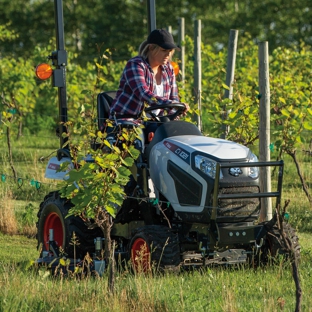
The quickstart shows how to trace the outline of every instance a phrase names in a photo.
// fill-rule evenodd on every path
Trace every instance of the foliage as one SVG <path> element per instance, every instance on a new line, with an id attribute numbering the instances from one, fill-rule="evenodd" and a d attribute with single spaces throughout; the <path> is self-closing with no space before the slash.
<path id="1" fill-rule="evenodd" d="M 272 122 L 275 126 L 274 136 L 277 138 L 276 143 L 276 147 L 281 150 L 288 152 L 292 152 L 298 148 L 302 147 L 302 143 L 307 143 L 310 138 L 304 134 L 312 129 L 312 108 L 311 110 L 312 100 L 311 66 L 310 59 L 311 55 L 303 46 L 301 52 L 297 52 L 280 48 L 274 51 L 272 65 L 273 71 L 271 75 L 271 89 L 273 106 L 272 109 L 273 114 Z"/>
<path id="2" fill-rule="evenodd" d="M 36 220 L 37 220 L 36 216 L 34 213 L 34 212 L 36 208 L 32 203 L 30 203 L 26 205 L 23 212 L 22 212 L 20 216 L 21 220 L 21 224 L 24 226 L 30 226 L 34 225 Z"/>
<path id="3" fill-rule="evenodd" d="M 7 25 L 0 25 L 0 41 L 8 41 L 8 42 L 17 38 L 18 36 L 15 32 L 8 29 L 9 26 L 10 28 L 10 23 L 5 24 Z"/>
<path id="4" fill-rule="evenodd" d="M 35 237 L 37 233 L 37 229 L 35 225 L 37 220 L 37 206 L 33 205 L 32 203 L 28 203 L 21 212 L 17 213 L 15 213 L 17 221 L 18 221 L 19 229 L 19 233 L 28 237 Z"/>
<path id="5" fill-rule="evenodd" d="M 239 29 L 241 37 L 245 36 L 246 32 L 250 33 L 252 42 L 268 41 L 271 51 L 280 46 L 300 48 L 301 41 L 307 45 L 311 45 L 311 28 L 309 22 L 311 18 L 310 2 L 306 0 L 297 0 L 285 3 L 281 0 L 264 0 L 260 2 L 248 1 L 233 1 L 217 0 L 209 3 L 203 0 L 183 1 L 173 0 L 169 2 L 164 0 L 158 0 L 156 6 L 156 20 L 158 28 L 172 26 L 174 36 L 177 36 L 178 18 L 183 17 L 185 21 L 185 33 L 189 36 L 193 36 L 194 20 L 198 19 L 202 20 L 202 39 L 205 45 L 212 45 L 216 51 L 227 45 L 229 29 Z M 95 45 L 103 42 L 106 47 L 114 51 L 114 60 L 124 60 L 130 57 L 128 46 L 138 47 L 148 33 L 148 17 L 147 6 L 148 0 L 119 2 L 111 1 L 94 0 L 81 2 L 77 1 L 68 2 L 63 0 L 64 21 L 65 27 L 66 49 L 74 53 L 79 53 L 79 64 L 81 65 L 99 56 Z M 3 9 L 0 13 L 0 18 L 3 24 L 8 24 L 7 29 L 18 35 L 10 40 L 3 40 L 0 49 L 0 55 L 30 58 L 36 46 L 44 47 L 55 34 L 55 20 L 53 15 L 54 1 L 33 0 L 29 1 L 16 0 L 12 2 L 8 0 L 2 0 L 1 5 Z M 169 17 L 167 12 L 171 12 Z"/>
<path id="6" fill-rule="evenodd" d="M 139 151 L 133 146 L 133 142 L 137 139 L 136 128 L 132 132 L 123 128 L 118 134 L 116 145 L 112 145 L 106 138 L 107 133 L 98 132 L 96 142 L 101 148 L 94 151 L 90 148 L 86 148 L 85 142 L 80 141 L 77 145 L 71 140 L 69 144 L 73 160 L 74 169 L 70 170 L 65 185 L 61 190 L 62 195 L 70 200 L 75 206 L 70 210 L 70 214 L 82 214 L 84 218 L 88 220 L 95 219 L 95 224 L 101 212 L 104 208 L 111 216 L 115 217 L 117 207 L 122 205 L 125 195 L 123 187 L 128 183 L 131 173 L 129 169 L 133 165 L 134 161 L 139 155 Z M 92 133 L 79 134 L 83 137 L 92 136 Z M 81 155 L 79 151 L 87 152 L 87 160 L 85 155 Z M 112 151 L 108 153 L 105 147 L 108 147 Z M 84 144 L 83 148 L 80 144 Z"/>
<path id="7" fill-rule="evenodd" d="M 16 122 L 17 124 L 22 121 L 23 117 L 28 114 L 32 114 L 34 111 L 36 98 L 38 94 L 38 91 L 33 74 L 33 69 L 31 60 L 25 60 L 21 58 L 16 59 L 2 58 L 0 66 L 0 73 L 1 77 L 0 86 L 2 100 L 1 103 L 2 120 L 8 128 L 12 122 Z"/>
<path id="8" fill-rule="evenodd" d="M 258 137 L 259 119 L 259 100 L 260 96 L 258 86 L 258 47 L 250 41 L 241 40 L 238 46 L 232 101 L 224 98 L 224 92 L 227 87 L 224 85 L 226 69 L 226 53 L 221 51 L 217 53 L 213 52 L 210 46 L 202 46 L 202 65 L 203 71 L 202 90 L 202 110 L 204 131 L 213 137 L 220 137 L 222 133 L 222 127 L 224 123 L 230 125 L 230 131 L 228 139 L 247 145 L 255 145 Z M 271 119 L 272 139 L 274 140 L 275 150 L 278 151 L 282 148 L 281 143 L 290 145 L 297 148 L 309 138 L 306 131 L 311 131 L 311 71 L 311 64 L 309 60 L 311 53 L 302 46 L 301 52 L 284 49 L 276 49 L 270 58 L 271 110 Z M 232 110 L 225 122 L 222 117 L 222 112 L 228 109 Z M 186 76 L 191 80 L 193 66 L 188 66 Z M 189 54 L 187 62 L 191 65 L 191 56 Z"/>

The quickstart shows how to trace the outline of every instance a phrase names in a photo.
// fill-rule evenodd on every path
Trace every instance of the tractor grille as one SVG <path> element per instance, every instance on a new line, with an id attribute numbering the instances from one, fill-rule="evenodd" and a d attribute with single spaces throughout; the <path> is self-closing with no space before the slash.
<path id="1" fill-rule="evenodd" d="M 240 198 L 238 199 L 219 199 L 218 206 L 218 217 L 225 217 L 238 216 L 245 217 L 253 215 L 258 214 L 260 207 L 260 198 Z M 259 188 L 256 186 L 249 187 L 240 187 L 222 188 L 219 190 L 220 194 L 236 194 L 255 193 L 259 193 Z"/>
<path id="2" fill-rule="evenodd" d="M 168 172 L 171 176 L 174 182 L 177 195 L 179 202 L 180 206 L 199 206 L 200 204 L 202 193 L 202 186 L 200 182 L 199 182 L 190 175 L 175 164 L 171 160 L 168 163 Z"/>

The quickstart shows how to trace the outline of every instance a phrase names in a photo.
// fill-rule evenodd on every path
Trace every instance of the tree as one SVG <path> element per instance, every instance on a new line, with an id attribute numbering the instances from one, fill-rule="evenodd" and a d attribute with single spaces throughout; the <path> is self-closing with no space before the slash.
<path id="1" fill-rule="evenodd" d="M 241 38 L 247 33 L 251 34 L 251 39 L 256 42 L 265 40 L 269 42 L 269 47 L 271 51 L 280 46 L 300 48 L 300 42 L 311 44 L 312 30 L 310 22 L 312 18 L 312 12 L 309 8 L 311 3 L 307 0 L 286 2 L 281 0 L 266 0 L 259 2 L 247 0 L 241 1 L 233 0 L 229 1 L 221 0 L 210 2 L 202 0 L 184 1 L 173 0 L 169 2 L 164 0 L 158 0 L 156 4 L 156 24 L 157 28 L 172 26 L 174 36 L 177 37 L 178 17 L 185 17 L 186 34 L 193 37 L 194 31 L 194 22 L 197 18 L 202 20 L 202 42 L 211 45 L 217 50 L 223 46 L 227 46 L 229 29 L 239 29 Z M 113 52 L 112 57 L 116 60 L 126 60 L 131 56 L 133 49 L 137 50 L 138 46 L 148 36 L 147 13 L 147 0 L 133 1 L 94 0 L 81 2 L 74 1 L 63 1 L 66 47 L 67 51 L 78 52 L 80 56 L 75 60 L 82 65 L 97 57 L 97 44 L 102 44 Z M 14 31 L 18 36 L 12 42 L 4 41 L 1 46 L 0 54 L 28 57 L 33 53 L 35 46 L 45 47 L 54 36 L 55 30 L 54 6 L 53 1 L 34 0 L 30 1 L 15 0 L 15 1 L 2 0 L 0 14 L 0 18 L 3 23 L 10 23 L 9 30 Z"/>
<path id="2" fill-rule="evenodd" d="M 130 168 L 139 154 L 138 150 L 134 148 L 133 143 L 137 136 L 137 129 L 130 130 L 125 129 L 118 129 L 116 145 L 111 146 L 106 139 L 106 133 L 98 132 L 97 142 L 101 148 L 95 151 L 89 148 L 87 150 L 89 158 L 92 155 L 93 162 L 86 161 L 84 156 L 79 156 L 77 152 L 80 150 L 81 144 L 70 144 L 70 149 L 73 160 L 74 168 L 68 173 L 69 177 L 60 191 L 63 196 L 70 200 L 74 206 L 69 210 L 69 215 L 80 215 L 90 228 L 99 227 L 102 231 L 105 241 L 104 258 L 109 265 L 109 290 L 114 291 L 115 260 L 114 257 L 114 243 L 111 239 L 110 233 L 113 223 L 113 219 L 116 215 L 119 206 L 120 208 L 126 196 L 124 190 L 124 186 L 129 182 L 131 173 Z M 86 134 L 87 142 L 93 138 L 92 131 Z M 108 154 L 105 148 L 105 146 L 112 150 Z"/>

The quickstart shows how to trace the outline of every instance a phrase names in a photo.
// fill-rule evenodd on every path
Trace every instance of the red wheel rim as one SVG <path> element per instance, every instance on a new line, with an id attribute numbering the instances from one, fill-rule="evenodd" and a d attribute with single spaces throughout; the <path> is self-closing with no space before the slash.
<path id="1" fill-rule="evenodd" d="M 63 246 L 64 235 L 62 223 L 60 218 L 58 214 L 56 213 L 50 213 L 47 217 L 44 224 L 44 245 L 47 251 L 48 249 L 49 251 L 49 230 L 52 229 L 54 230 L 54 240 L 58 247 L 59 246 Z"/>
<path id="2" fill-rule="evenodd" d="M 150 270 L 151 256 L 149 247 L 145 240 L 141 238 L 137 238 L 132 245 L 131 250 L 131 259 L 133 267 L 136 272 L 146 272 Z"/>

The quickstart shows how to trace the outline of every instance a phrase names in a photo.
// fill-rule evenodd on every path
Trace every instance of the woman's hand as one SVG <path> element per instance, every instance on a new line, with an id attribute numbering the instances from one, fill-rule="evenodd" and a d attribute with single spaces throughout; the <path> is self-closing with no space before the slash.
<path id="1" fill-rule="evenodd" d="M 185 109 L 183 113 L 183 116 L 187 116 L 186 115 L 190 108 L 188 104 L 186 103 L 182 103 L 185 105 Z"/>
<path id="2" fill-rule="evenodd" d="M 188 104 L 186 103 L 181 103 L 185 105 L 185 109 L 182 114 L 184 116 L 186 116 L 188 111 L 189 111 L 190 108 Z M 180 116 L 178 116 L 173 120 L 180 120 Z"/>

